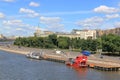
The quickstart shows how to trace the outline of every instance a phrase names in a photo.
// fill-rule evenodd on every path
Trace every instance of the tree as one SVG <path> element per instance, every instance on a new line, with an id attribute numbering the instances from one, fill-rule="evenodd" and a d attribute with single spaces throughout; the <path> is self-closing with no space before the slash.
<path id="1" fill-rule="evenodd" d="M 67 37 L 57 37 L 57 35 L 53 34 L 54 35 L 50 35 L 47 37 L 30 37 L 26 38 L 24 37 L 20 38 L 22 37 L 16 38 L 16 40 L 14 42 L 15 45 L 28 47 L 32 47 L 47 48 L 57 48 L 55 47 L 63 49 L 69 49 L 69 47 L 76 49 L 86 50 L 95 51 L 98 49 L 101 49 L 101 47 L 103 51 L 112 52 L 113 55 L 115 52 L 119 52 L 120 55 L 120 36 L 115 35 L 111 34 L 107 35 L 104 35 L 100 38 L 94 40 L 90 39 L 84 40 L 86 39 L 75 38 L 71 38 L 71 39 Z"/>
<path id="2" fill-rule="evenodd" d="M 58 47 L 64 49 L 69 49 L 69 43 L 70 39 L 67 37 L 60 37 L 57 39 L 58 43 Z"/>
<path id="3" fill-rule="evenodd" d="M 114 53 L 114 52 L 118 51 L 119 47 L 118 49 L 119 45 L 120 47 L 119 40 L 120 37 L 112 34 L 108 34 L 110 35 L 106 35 L 102 36 L 102 42 L 103 50 L 106 51 Z"/>
<path id="4" fill-rule="evenodd" d="M 58 43 L 57 42 L 57 35 L 55 34 L 51 34 L 53 35 L 49 35 L 48 37 L 51 42 L 52 40 L 53 45 L 56 45 L 56 47 Z"/>
<path id="5" fill-rule="evenodd" d="M 115 44 L 116 51 L 119 52 L 119 56 L 120 54 L 120 36 L 117 36 L 116 34 L 113 44 Z"/>
<path id="6" fill-rule="evenodd" d="M 96 40 L 97 44 L 96 42 L 97 46 L 97 49 L 102 49 L 102 39 L 101 38 L 97 38 Z"/>
<path id="7" fill-rule="evenodd" d="M 44 47 L 47 48 L 54 48 L 55 47 L 53 43 L 49 38 L 50 37 L 45 37 L 44 40 Z"/>

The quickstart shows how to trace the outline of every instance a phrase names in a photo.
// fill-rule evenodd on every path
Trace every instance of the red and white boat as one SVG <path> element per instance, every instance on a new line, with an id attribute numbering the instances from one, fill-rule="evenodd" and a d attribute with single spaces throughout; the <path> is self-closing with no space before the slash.
<path id="1" fill-rule="evenodd" d="M 87 56 L 91 55 L 90 54 L 90 52 L 88 51 L 83 51 L 82 54 L 84 55 L 77 56 L 74 60 L 73 58 L 69 58 L 69 59 L 66 63 L 66 65 L 74 67 L 87 67 Z"/>
<path id="2" fill-rule="evenodd" d="M 82 56 L 84 55 L 80 56 L 77 56 L 75 59 L 71 58 L 66 62 L 66 65 L 76 67 L 86 67 L 87 66 L 86 61 L 87 63 L 87 56 Z"/>

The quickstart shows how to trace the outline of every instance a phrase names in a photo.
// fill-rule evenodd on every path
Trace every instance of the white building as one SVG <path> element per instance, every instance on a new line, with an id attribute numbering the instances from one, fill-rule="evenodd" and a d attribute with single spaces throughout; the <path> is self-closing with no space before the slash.
<path id="1" fill-rule="evenodd" d="M 1 33 L 0 35 L 0 39 L 4 39 L 5 38 Z"/>
<path id="2" fill-rule="evenodd" d="M 96 30 L 75 30 L 75 28 L 72 32 L 72 33 L 67 34 L 63 33 L 65 34 L 60 33 L 56 33 L 49 31 L 41 31 L 40 28 L 37 28 L 34 34 L 34 36 L 41 37 L 46 37 L 51 34 L 56 34 L 58 38 L 59 37 L 61 36 L 64 37 L 75 38 L 88 39 L 96 39 Z"/>
<path id="3" fill-rule="evenodd" d="M 72 33 L 73 34 L 79 35 L 81 39 L 88 39 L 88 38 L 92 39 L 96 39 L 96 30 L 73 30 Z"/>
<path id="4" fill-rule="evenodd" d="M 39 29 L 41 28 L 36 28 L 36 30 L 34 34 L 35 36 L 39 36 L 39 37 L 44 33 Z"/>

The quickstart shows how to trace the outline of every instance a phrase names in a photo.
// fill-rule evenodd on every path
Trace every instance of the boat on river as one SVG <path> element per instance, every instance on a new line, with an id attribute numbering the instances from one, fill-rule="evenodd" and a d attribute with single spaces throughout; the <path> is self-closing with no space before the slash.
<path id="1" fill-rule="evenodd" d="M 75 59 L 71 58 L 70 57 L 68 61 L 66 61 L 66 65 L 74 67 L 87 67 L 87 63 L 86 65 L 87 61 L 87 56 L 91 55 L 90 54 L 90 52 L 88 51 L 84 51 L 83 50 L 82 55 L 77 56 Z"/>
<path id="2" fill-rule="evenodd" d="M 43 52 L 31 52 L 26 55 L 27 58 L 38 59 L 42 59 Z"/>

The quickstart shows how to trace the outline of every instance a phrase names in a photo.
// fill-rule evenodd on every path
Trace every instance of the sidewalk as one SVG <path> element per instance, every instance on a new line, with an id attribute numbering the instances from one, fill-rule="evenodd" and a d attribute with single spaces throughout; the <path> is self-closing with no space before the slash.
<path id="1" fill-rule="evenodd" d="M 0 46 L 0 50 L 2 50 L 15 53 L 24 54 L 25 55 L 30 52 L 35 52 L 33 51 L 38 52 L 42 51 L 41 50 L 46 54 L 51 54 L 55 52 L 55 50 L 53 49 L 43 49 L 35 48 L 21 47 L 10 45 L 11 46 L 3 45 L 5 46 Z M 88 58 L 88 60 L 97 61 L 106 62 L 110 62 L 108 63 L 114 64 L 115 63 L 120 64 L 120 59 L 117 57 L 113 57 L 105 56 L 101 59 L 98 55 L 94 54 L 96 55 L 90 55 Z M 72 53 L 68 52 L 64 52 L 67 53 L 69 53 L 69 56 L 68 57 L 74 58 L 79 55 L 81 55 L 80 52 L 70 52 Z"/>

